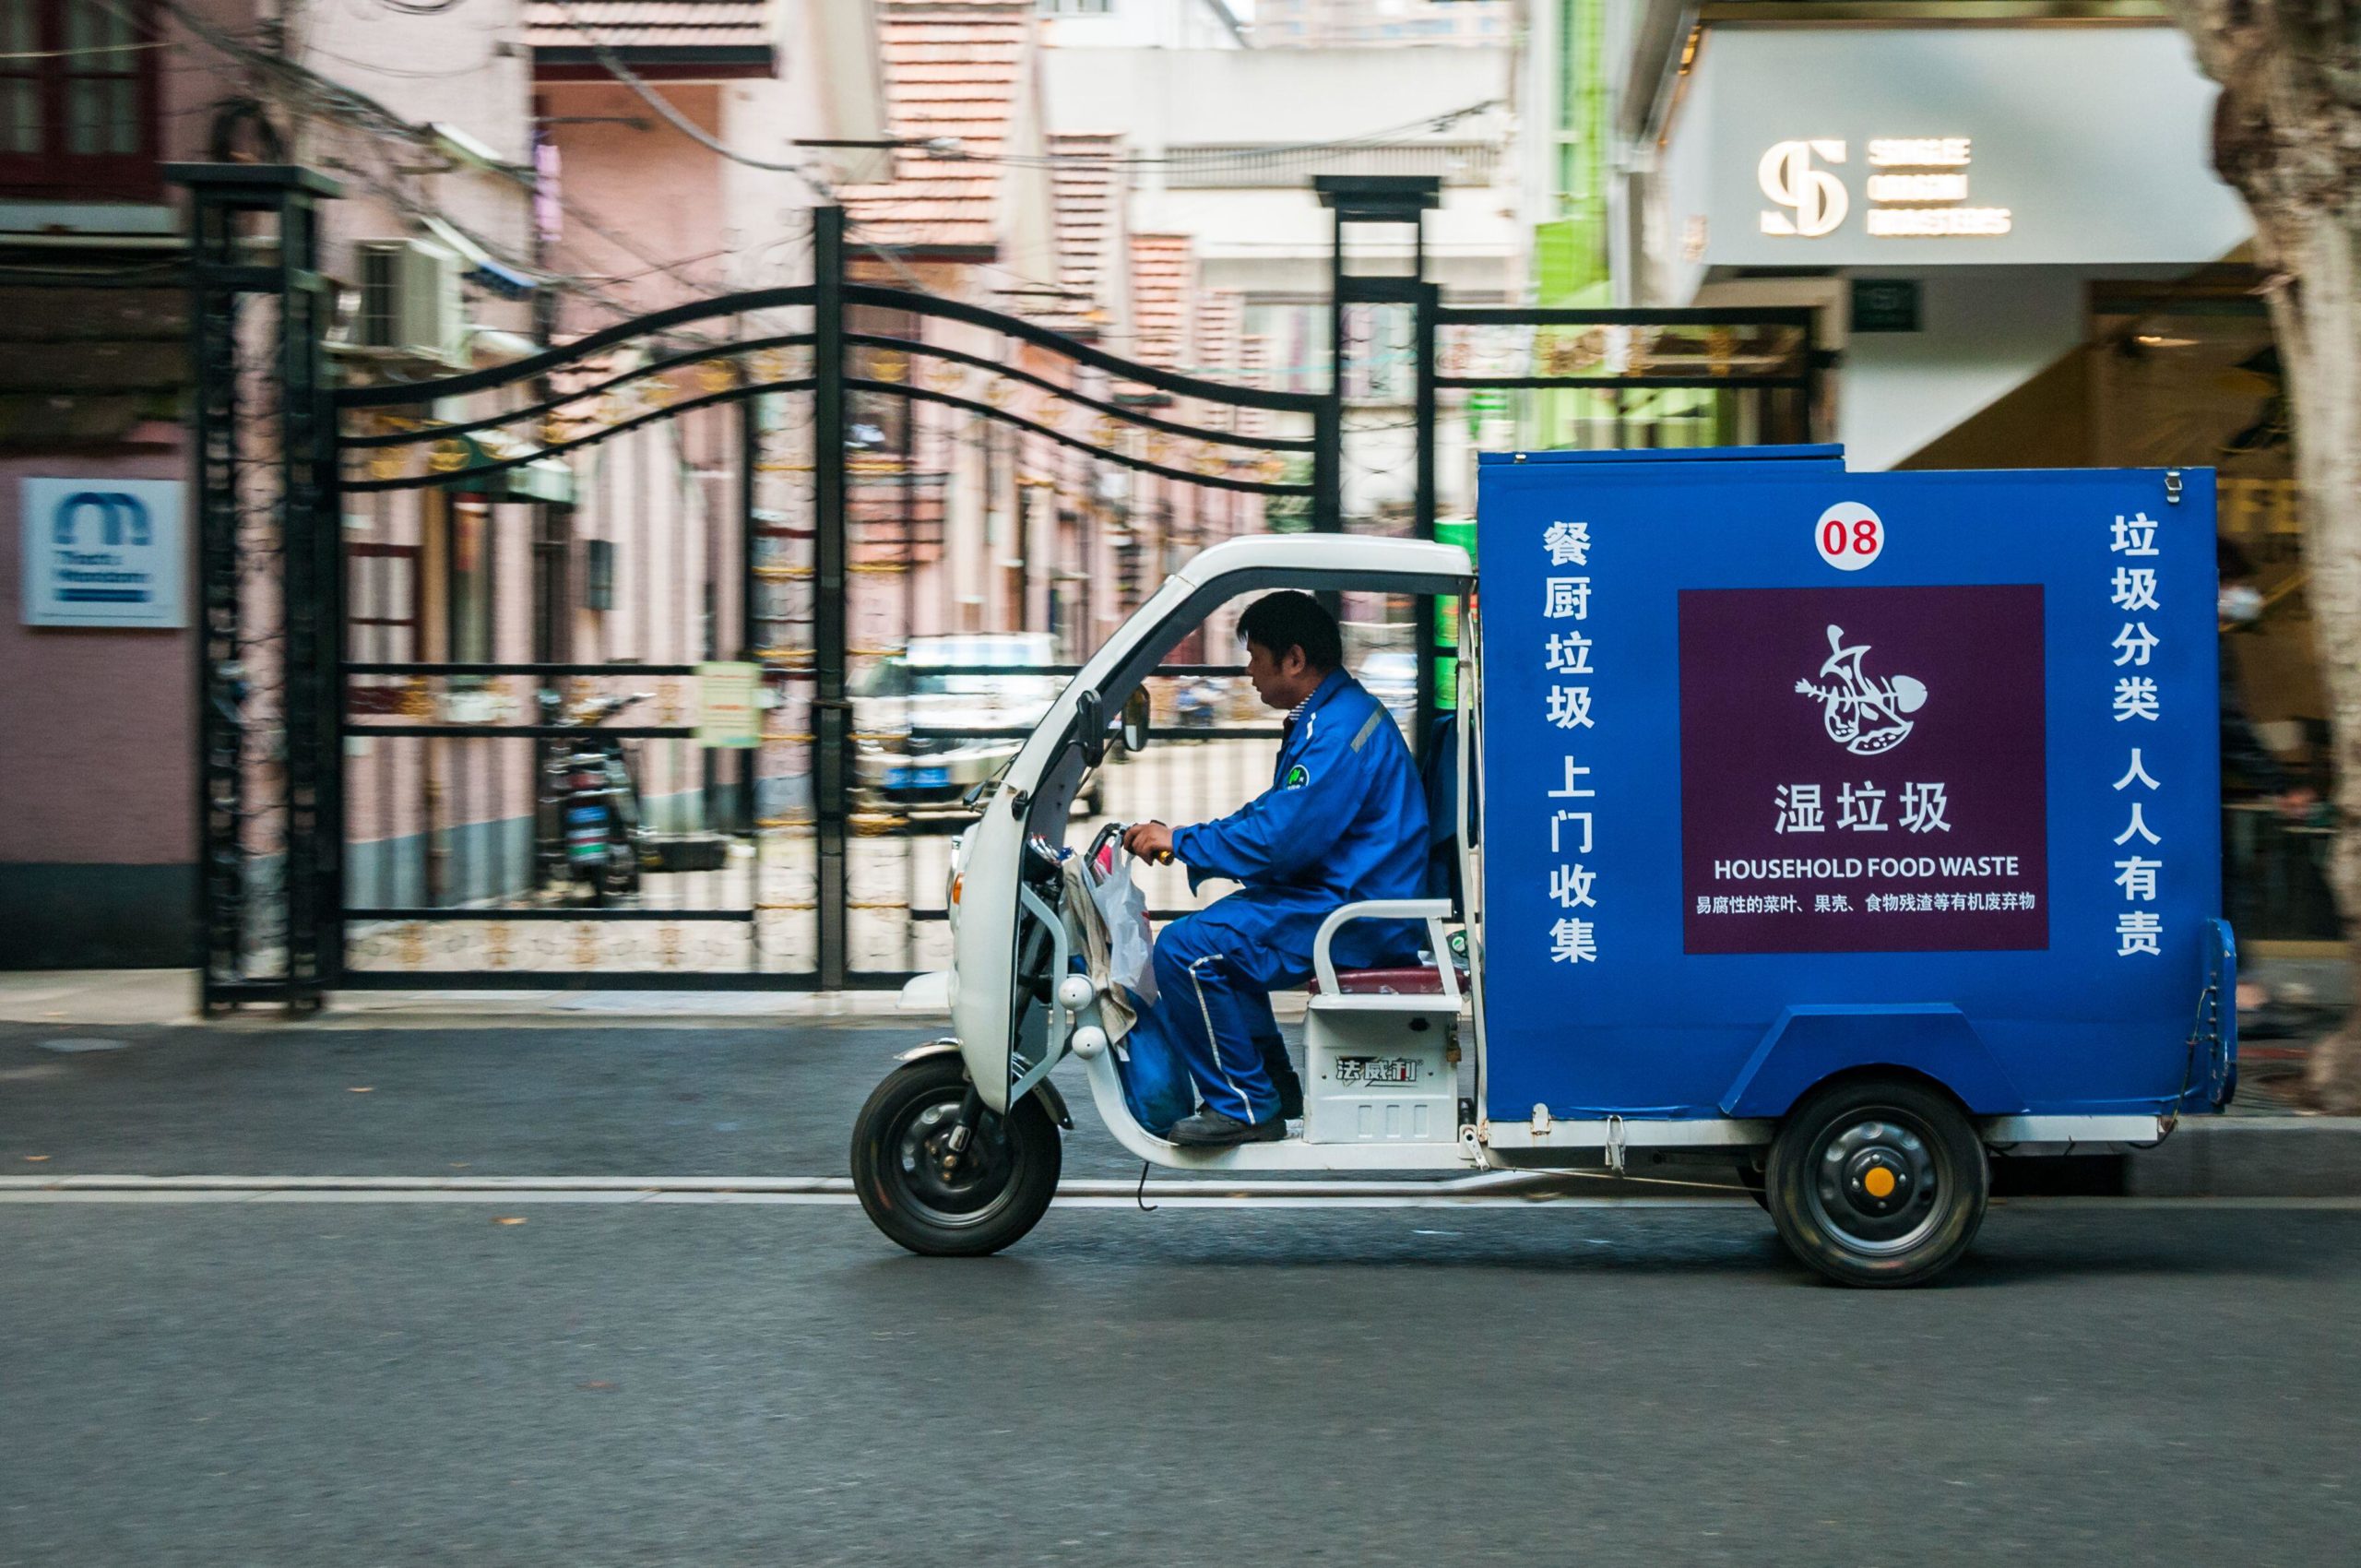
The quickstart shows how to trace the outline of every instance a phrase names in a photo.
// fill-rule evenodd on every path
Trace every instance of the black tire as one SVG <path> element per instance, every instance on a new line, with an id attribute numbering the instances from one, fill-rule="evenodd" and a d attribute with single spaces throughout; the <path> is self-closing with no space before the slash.
<path id="1" fill-rule="evenodd" d="M 1773 1145 L 1766 1173 L 1766 1206 L 1784 1241 L 1801 1261 L 1832 1281 L 1855 1287 L 1898 1287 L 1925 1283 L 1956 1262 L 1972 1241 L 1986 1211 L 1989 1187 L 1986 1155 L 1975 1129 L 1954 1100 L 1939 1089 L 1916 1080 L 1886 1077 L 1842 1080 L 1813 1091 L 1790 1112 Z"/>
<path id="2" fill-rule="evenodd" d="M 862 1208 L 885 1235 L 911 1252 L 929 1256 L 975 1256 L 991 1253 L 1020 1240 L 1039 1221 L 1054 1195 L 1062 1159 L 1058 1129 L 1038 1096 L 1028 1095 L 1005 1117 L 982 1112 L 958 1175 L 946 1179 L 939 1166 L 969 1087 L 962 1059 L 952 1051 L 919 1058 L 898 1067 L 872 1093 L 857 1119 L 851 1146 L 851 1176 Z"/>
<path id="3" fill-rule="evenodd" d="M 641 866 L 636 850 L 628 839 L 610 840 L 606 857 L 599 868 L 598 875 L 600 894 L 605 898 L 625 898 L 637 895 L 641 883 Z"/>

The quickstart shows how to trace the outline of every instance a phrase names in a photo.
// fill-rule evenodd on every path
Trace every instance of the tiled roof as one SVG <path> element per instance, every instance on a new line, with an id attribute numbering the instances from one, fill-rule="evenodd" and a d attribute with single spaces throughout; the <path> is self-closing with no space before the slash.
<path id="1" fill-rule="evenodd" d="M 1065 291 L 1060 310 L 1043 315 L 1045 324 L 1076 336 L 1095 336 L 1111 314 L 1119 279 L 1112 270 L 1121 238 L 1126 172 L 1118 161 L 1121 137 L 1112 133 L 1056 133 L 1050 137 L 1055 243 L 1059 265 L 1059 287 Z"/>
<path id="2" fill-rule="evenodd" d="M 1038 29 L 1033 0 L 879 0 L 889 136 L 905 142 L 953 138 L 967 157 L 934 157 L 919 147 L 903 147 L 896 154 L 896 178 L 889 184 L 846 187 L 841 193 L 852 220 L 872 242 L 916 246 L 983 246 L 996 244 L 995 204 L 1003 167 L 995 160 L 1008 146 Z"/>
<path id="3" fill-rule="evenodd" d="M 658 48 L 670 54 L 705 48 L 738 51 L 770 46 L 771 6 L 766 0 L 577 0 L 570 6 L 547 0 L 527 0 L 526 42 L 537 51 L 587 51 L 592 43 L 573 19 L 578 18 L 599 40 L 628 56 L 634 52 Z"/>
<path id="4" fill-rule="evenodd" d="M 1180 367 L 1190 346 L 1194 270 L 1192 238 L 1186 234 L 1137 232 L 1130 237 L 1135 338 L 1132 356 L 1148 364 L 1169 369 Z"/>

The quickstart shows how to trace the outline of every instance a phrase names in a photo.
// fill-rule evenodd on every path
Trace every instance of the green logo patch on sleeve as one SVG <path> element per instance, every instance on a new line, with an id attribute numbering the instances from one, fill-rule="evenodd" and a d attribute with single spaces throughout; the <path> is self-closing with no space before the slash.
<path id="1" fill-rule="evenodd" d="M 1302 764 L 1299 763 L 1290 767 L 1282 779 L 1282 789 L 1299 789 L 1307 787 L 1311 780 L 1311 775 Z"/>

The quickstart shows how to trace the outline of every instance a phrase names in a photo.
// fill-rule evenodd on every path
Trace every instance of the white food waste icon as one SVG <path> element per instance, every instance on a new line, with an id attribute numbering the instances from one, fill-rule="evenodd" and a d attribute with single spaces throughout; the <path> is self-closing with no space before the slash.
<path id="1" fill-rule="evenodd" d="M 1832 652 L 1818 673 L 1834 679 L 1831 684 L 1820 687 L 1809 680 L 1797 680 L 1795 690 L 1822 703 L 1824 726 L 1830 737 L 1856 755 L 1877 755 L 1894 749 L 1910 734 L 1915 721 L 1905 717 L 1923 707 L 1928 695 L 1926 685 L 1913 677 L 1898 675 L 1881 681 L 1866 673 L 1863 667 L 1870 644 L 1845 645 L 1842 627 L 1831 625 L 1826 630 Z"/>

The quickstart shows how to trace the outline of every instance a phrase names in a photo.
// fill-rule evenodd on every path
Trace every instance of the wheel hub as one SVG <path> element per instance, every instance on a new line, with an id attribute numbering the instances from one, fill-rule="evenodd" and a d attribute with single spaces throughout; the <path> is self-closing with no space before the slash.
<path id="1" fill-rule="evenodd" d="M 894 1162 L 908 1196 L 918 1206 L 943 1217 L 971 1217 L 991 1206 L 1006 1190 L 1011 1165 L 1006 1138 L 995 1117 L 983 1116 L 979 1126 L 960 1121 L 958 1100 L 948 1099 L 916 1108 L 898 1130 Z"/>
<path id="2" fill-rule="evenodd" d="M 1912 1243 L 1933 1221 L 1940 1189 L 1934 1149 L 1922 1131 L 1895 1117 L 1871 1116 L 1833 1129 L 1822 1145 L 1816 1165 L 1814 1198 L 1830 1229 L 1849 1245 L 1868 1253 L 1899 1251 Z"/>

